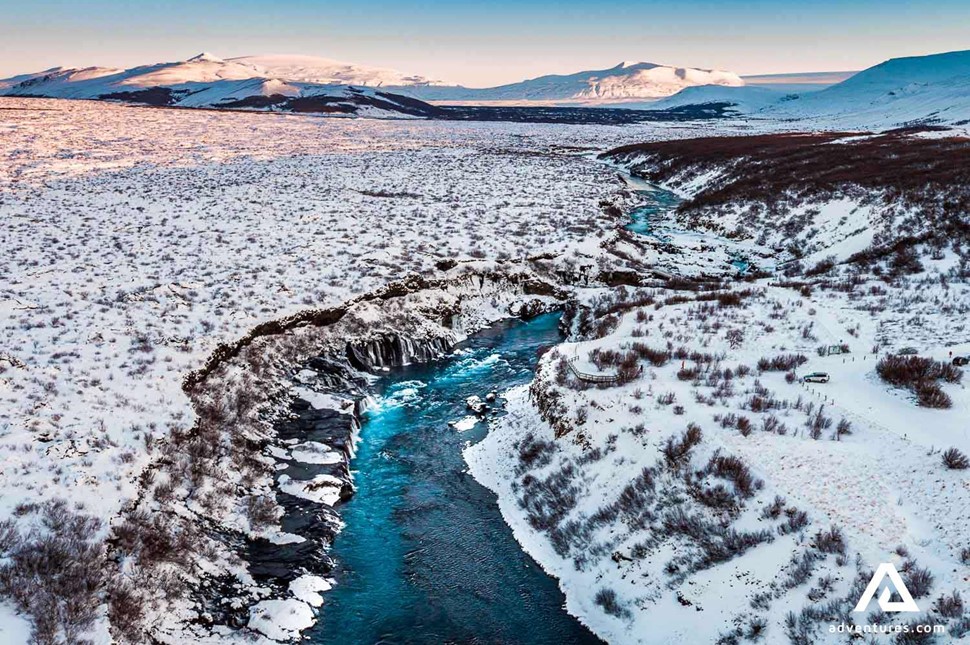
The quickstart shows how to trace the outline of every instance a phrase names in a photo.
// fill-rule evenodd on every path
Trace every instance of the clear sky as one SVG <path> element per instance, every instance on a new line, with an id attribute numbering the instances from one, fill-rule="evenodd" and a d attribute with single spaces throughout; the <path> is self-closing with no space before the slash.
<path id="1" fill-rule="evenodd" d="M 476 3 L 436 0 L 377 1 L 281 0 L 160 0 L 148 3 L 120 0 L 0 0 L 0 78 L 57 66 L 128 66 L 184 59 L 205 50 L 222 57 L 271 53 L 316 55 L 363 64 L 381 66 L 470 86 L 494 85 L 542 75 L 611 67 L 625 59 L 730 70 L 744 74 L 861 69 L 891 57 L 970 49 L 970 0 L 901 1 L 897 0 L 788 0 L 749 2 L 703 0 L 649 1 L 500 0 Z"/>

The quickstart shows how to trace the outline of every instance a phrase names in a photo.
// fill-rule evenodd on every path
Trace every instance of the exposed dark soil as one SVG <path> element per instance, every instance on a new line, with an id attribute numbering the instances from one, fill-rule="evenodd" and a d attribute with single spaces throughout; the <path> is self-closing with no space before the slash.
<path id="1" fill-rule="evenodd" d="M 99 98 L 103 100 L 113 100 L 145 104 L 155 106 L 169 106 L 175 103 L 181 96 L 169 88 L 163 87 L 156 87 L 147 89 L 103 94 Z"/>
<path id="2" fill-rule="evenodd" d="M 731 103 L 713 103 L 699 106 L 687 106 L 665 110 L 640 110 L 617 108 L 555 107 L 526 107 L 518 106 L 508 107 L 486 106 L 438 106 L 442 112 L 435 117 L 448 120 L 524 122 L 578 124 L 610 124 L 614 125 L 647 122 L 702 120 L 723 118 L 730 115 Z"/>
<path id="3" fill-rule="evenodd" d="M 310 114 L 357 114 L 361 107 L 368 106 L 421 118 L 461 121 L 471 121 L 617 125 L 648 122 L 675 122 L 726 118 L 733 115 L 731 103 L 716 103 L 680 107 L 666 110 L 645 110 L 614 108 L 523 106 L 459 106 L 433 105 L 412 97 L 384 92 L 376 92 L 372 95 L 351 88 L 347 96 L 323 96 L 289 97 L 281 94 L 249 96 L 206 107 L 185 109 L 231 110 L 286 112 Z M 180 107 L 177 103 L 189 93 L 161 86 L 144 89 L 103 94 L 97 99 L 126 102 L 157 107 Z M 50 98 L 40 94 L 34 95 L 20 94 L 24 98 Z"/>
<path id="4" fill-rule="evenodd" d="M 376 97 L 351 91 L 348 96 L 325 96 L 289 97 L 280 94 L 252 96 L 237 100 L 222 103 L 218 107 L 226 109 L 271 109 L 299 113 L 316 113 L 325 114 L 332 113 L 355 114 L 361 106 L 369 106 L 414 116 L 433 117 L 439 112 L 438 108 L 424 102 L 398 95 L 378 92 Z"/>
<path id="5" fill-rule="evenodd" d="M 850 133 L 803 133 L 732 137 L 713 137 L 655 142 L 626 146 L 604 153 L 601 157 L 621 160 L 639 158 L 635 173 L 652 181 L 666 182 L 688 171 L 722 168 L 725 174 L 716 184 L 685 203 L 685 207 L 724 205 L 736 201 L 759 201 L 774 195 L 827 193 L 849 186 L 888 191 L 890 195 L 920 200 L 918 196 L 951 193 L 954 186 L 970 187 L 970 139 L 959 137 L 929 139 L 910 136 L 912 130 L 898 130 L 877 135 L 833 143 L 854 135 Z"/>
<path id="6" fill-rule="evenodd" d="M 681 203 L 676 211 L 688 224 L 696 218 L 716 218 L 718 210 L 737 207 L 749 212 L 747 235 L 756 235 L 771 217 L 774 226 L 783 225 L 793 236 L 812 223 L 810 215 L 780 220 L 796 205 L 842 197 L 877 205 L 896 214 L 891 230 L 883 231 L 871 248 L 851 258 L 867 262 L 927 241 L 938 247 L 970 239 L 970 138 L 953 136 L 921 137 L 914 134 L 941 128 L 901 128 L 883 133 L 793 133 L 734 137 L 712 137 L 654 142 L 624 146 L 604 153 L 599 157 L 630 164 L 632 173 L 655 183 L 675 185 L 715 171 L 716 175 L 703 189 Z"/>

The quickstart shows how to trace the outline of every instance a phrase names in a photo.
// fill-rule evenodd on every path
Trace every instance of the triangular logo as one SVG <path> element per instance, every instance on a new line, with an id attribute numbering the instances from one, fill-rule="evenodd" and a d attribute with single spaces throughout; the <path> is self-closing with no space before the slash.
<path id="1" fill-rule="evenodd" d="M 867 610 L 870 603 L 885 578 L 888 577 L 902 601 L 890 601 L 892 592 L 889 586 L 884 587 L 878 599 L 878 605 L 885 612 L 916 612 L 920 611 L 912 596 L 906 587 L 900 575 L 892 563 L 881 563 L 878 567 L 854 610 L 856 612 L 863 612 Z"/>

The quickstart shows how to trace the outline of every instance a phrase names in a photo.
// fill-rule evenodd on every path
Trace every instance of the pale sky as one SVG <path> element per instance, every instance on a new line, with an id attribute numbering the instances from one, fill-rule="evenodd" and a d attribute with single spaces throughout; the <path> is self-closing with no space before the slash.
<path id="1" fill-rule="evenodd" d="M 607 68 L 627 60 L 729 70 L 744 74 L 862 69 L 892 57 L 970 49 L 970 1 L 939 0 L 931 4 L 890 0 L 823 1 L 791 0 L 744 2 L 703 0 L 610 2 L 503 0 L 485 3 L 447 2 L 440 0 L 333 2 L 322 0 L 161 0 L 149 3 L 118 0 L 0 0 L 0 78 L 61 65 L 71 67 L 98 65 L 123 67 L 184 59 L 206 50 L 222 57 L 272 53 L 317 55 L 360 64 L 380 66 L 474 87 L 508 83 L 545 74 Z"/>

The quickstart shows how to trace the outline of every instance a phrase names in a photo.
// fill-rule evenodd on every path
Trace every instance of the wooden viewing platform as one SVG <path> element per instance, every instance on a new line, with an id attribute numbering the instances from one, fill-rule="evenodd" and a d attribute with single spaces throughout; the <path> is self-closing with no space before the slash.
<path id="1" fill-rule="evenodd" d="M 616 383 L 619 379 L 618 375 L 602 374 L 589 374 L 579 371 L 574 364 L 578 359 L 578 355 L 567 360 L 570 369 L 577 379 L 585 382 L 603 384 L 609 384 Z"/>

